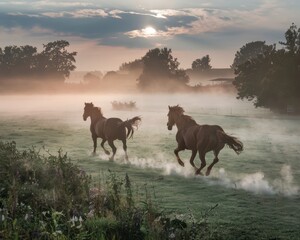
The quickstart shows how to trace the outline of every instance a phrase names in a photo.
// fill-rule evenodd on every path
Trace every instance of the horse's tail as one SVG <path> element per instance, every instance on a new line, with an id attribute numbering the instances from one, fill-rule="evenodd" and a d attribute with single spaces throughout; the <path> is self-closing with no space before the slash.
<path id="1" fill-rule="evenodd" d="M 217 130 L 217 134 L 220 139 L 224 141 L 225 145 L 226 144 L 238 154 L 240 154 L 243 150 L 243 144 L 240 140 L 235 137 L 229 135 L 224 132 L 219 130 L 218 132 Z"/>
<path id="2" fill-rule="evenodd" d="M 127 134 L 127 138 L 131 138 L 132 137 L 134 132 L 134 128 L 132 127 L 138 127 L 139 124 L 141 120 L 141 117 L 137 116 L 131 119 L 127 120 L 122 123 L 122 125 L 126 127 L 128 131 Z"/>

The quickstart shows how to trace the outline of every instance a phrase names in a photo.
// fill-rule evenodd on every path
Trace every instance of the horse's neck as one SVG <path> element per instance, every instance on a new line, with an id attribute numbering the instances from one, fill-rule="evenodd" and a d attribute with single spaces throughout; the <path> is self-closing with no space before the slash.
<path id="1" fill-rule="evenodd" d="M 95 114 L 92 114 L 90 118 L 91 118 L 91 126 L 94 126 L 99 120 L 103 120 L 106 119 L 104 116 L 98 113 L 93 113 Z"/>
<path id="2" fill-rule="evenodd" d="M 184 128 L 191 127 L 189 126 L 197 125 L 197 123 L 193 119 L 188 116 L 184 115 L 182 115 L 178 117 L 175 121 L 176 127 L 177 125 L 178 130 L 180 130 Z"/>

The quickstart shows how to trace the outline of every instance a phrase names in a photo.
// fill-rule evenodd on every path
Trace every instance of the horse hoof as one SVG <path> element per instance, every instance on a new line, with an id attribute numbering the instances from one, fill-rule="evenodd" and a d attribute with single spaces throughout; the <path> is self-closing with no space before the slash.
<path id="1" fill-rule="evenodd" d="M 114 158 L 109 158 L 109 161 L 113 162 L 114 160 Z"/>
<path id="2" fill-rule="evenodd" d="M 210 175 L 210 171 L 207 171 L 206 174 L 206 176 L 209 176 Z"/>
<path id="3" fill-rule="evenodd" d="M 183 167 L 184 167 L 184 163 L 183 162 L 179 162 L 179 164 Z"/>
<path id="4" fill-rule="evenodd" d="M 199 175 L 203 176 L 203 173 L 202 172 L 197 170 L 195 173 L 195 175 Z"/>
<path id="5" fill-rule="evenodd" d="M 107 155 L 110 155 L 110 152 L 109 151 L 105 151 L 106 156 Z"/>

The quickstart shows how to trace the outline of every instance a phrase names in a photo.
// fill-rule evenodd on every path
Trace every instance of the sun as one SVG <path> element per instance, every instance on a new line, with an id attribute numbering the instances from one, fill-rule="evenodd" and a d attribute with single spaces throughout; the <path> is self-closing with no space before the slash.
<path id="1" fill-rule="evenodd" d="M 156 29 L 152 28 L 154 27 L 149 26 L 143 29 L 142 30 L 145 36 L 155 36 L 157 32 Z"/>

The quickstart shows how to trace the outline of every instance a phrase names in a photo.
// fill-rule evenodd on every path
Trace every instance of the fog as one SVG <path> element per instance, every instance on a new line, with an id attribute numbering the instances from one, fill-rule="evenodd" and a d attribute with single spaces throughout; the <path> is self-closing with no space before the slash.
<path id="1" fill-rule="evenodd" d="M 22 122 L 22 116 L 30 116 L 39 119 L 53 119 L 53 123 L 62 122 L 76 128 L 86 129 L 86 139 L 90 138 L 89 129 L 89 121 L 84 122 L 82 118 L 84 102 L 93 102 L 95 106 L 101 107 L 104 117 L 119 117 L 124 120 L 136 116 L 142 116 L 142 122 L 134 136 L 135 143 L 129 140 L 128 147 L 130 165 L 137 168 L 154 170 L 163 175 L 170 175 L 187 178 L 195 178 L 195 181 L 205 181 L 209 184 L 222 186 L 228 188 L 240 189 L 257 194 L 280 194 L 286 196 L 294 196 L 299 194 L 300 175 L 299 171 L 300 137 L 299 117 L 291 116 L 276 115 L 265 109 L 256 109 L 250 102 L 237 100 L 234 95 L 222 93 L 212 94 L 159 94 L 134 94 L 54 95 L 14 95 L 0 96 L 0 116 L 18 116 Z M 176 126 L 171 132 L 166 129 L 168 106 L 178 104 L 185 109 L 185 113 L 191 116 L 200 124 L 217 124 L 223 127 L 226 132 L 237 137 L 244 143 L 245 149 L 243 153 L 238 156 L 230 149 L 225 147 L 220 154 L 220 161 L 214 167 L 210 177 L 194 176 L 194 169 L 189 165 L 190 150 L 179 153 L 185 163 L 185 168 L 178 165 L 172 149 L 176 148 Z M 114 101 L 126 102 L 135 101 L 137 109 L 125 111 L 114 111 L 110 102 Z M 119 144 L 116 159 L 116 164 L 128 164 L 123 160 L 124 156 L 122 149 Z M 109 161 L 99 146 L 97 160 L 102 161 Z M 92 140 L 89 140 L 85 153 L 89 158 L 92 150 Z M 212 154 L 207 154 L 207 163 L 212 162 Z M 198 167 L 200 163 L 197 156 L 195 162 Z"/>
<path id="2" fill-rule="evenodd" d="M 260 114 L 271 113 L 267 110 L 261 109 L 255 109 L 250 102 L 237 100 L 234 95 L 217 93 L 200 94 L 195 93 L 175 94 L 161 94 L 157 93 L 141 94 L 119 94 L 121 93 L 111 94 L 100 93 L 98 94 L 77 94 L 73 95 L 69 94 L 53 95 L 41 94 L 43 95 L 5 95 L 0 96 L 0 111 L 14 113 L 34 112 L 39 111 L 43 112 L 62 111 L 77 111 L 83 109 L 84 102 L 93 102 L 95 106 L 98 106 L 105 110 L 111 109 L 111 102 L 115 100 L 118 101 L 135 101 L 137 105 L 138 111 L 168 111 L 168 105 L 176 105 L 178 104 L 184 108 L 189 112 L 198 111 L 200 108 L 202 112 L 220 115 L 224 113 L 240 115 Z"/>

